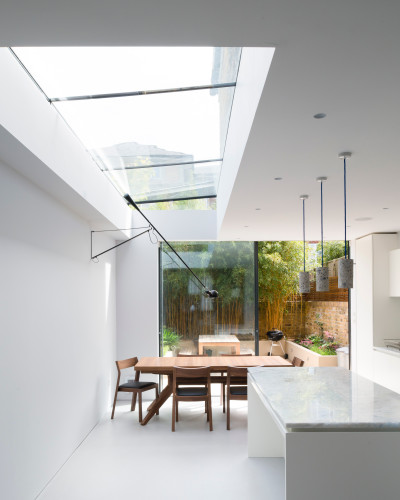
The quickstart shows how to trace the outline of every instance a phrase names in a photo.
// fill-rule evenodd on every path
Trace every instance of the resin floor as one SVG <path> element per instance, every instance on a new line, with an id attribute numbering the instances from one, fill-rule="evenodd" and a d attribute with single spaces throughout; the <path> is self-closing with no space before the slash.
<path id="1" fill-rule="evenodd" d="M 226 420 L 217 396 L 213 400 L 214 432 L 208 430 L 203 403 L 180 403 L 180 418 L 175 433 L 171 433 L 171 406 L 170 401 L 163 406 L 158 417 L 154 417 L 145 427 L 139 425 L 137 410 L 131 414 L 129 404 L 125 401 L 119 402 L 114 420 L 107 414 L 93 430 L 40 494 L 37 500 L 111 500 L 119 498 L 139 498 L 147 500 L 198 500 L 202 499 L 213 500 L 284 500 L 284 459 L 247 458 L 247 401 L 232 401 L 231 431 L 226 431 Z M 145 409 L 149 402 L 144 402 Z"/>

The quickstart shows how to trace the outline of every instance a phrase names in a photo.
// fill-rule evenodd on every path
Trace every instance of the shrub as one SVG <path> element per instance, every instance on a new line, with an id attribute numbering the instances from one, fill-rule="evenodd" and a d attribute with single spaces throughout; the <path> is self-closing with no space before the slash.
<path id="1" fill-rule="evenodd" d="M 336 355 L 336 351 L 340 346 L 340 344 L 334 341 L 334 337 L 328 332 L 324 332 L 323 336 L 316 334 L 310 335 L 304 339 L 299 340 L 295 340 L 294 342 L 312 351 L 322 355 Z"/>
<path id="2" fill-rule="evenodd" d="M 181 337 L 180 335 L 179 335 L 174 331 L 170 329 L 164 327 L 163 332 L 163 344 L 167 349 L 168 350 L 172 350 L 178 347 L 180 343 Z"/>

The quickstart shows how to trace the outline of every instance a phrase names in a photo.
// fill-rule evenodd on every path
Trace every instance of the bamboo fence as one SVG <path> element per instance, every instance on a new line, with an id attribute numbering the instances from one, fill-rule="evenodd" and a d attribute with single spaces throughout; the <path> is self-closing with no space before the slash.
<path id="1" fill-rule="evenodd" d="M 171 285 L 164 293 L 164 326 L 176 331 L 184 340 L 197 339 L 199 335 L 250 333 L 254 335 L 254 321 L 245 320 L 254 317 L 253 309 L 255 304 L 251 303 L 245 304 L 241 298 L 232 298 L 228 303 L 220 299 L 212 301 L 206 301 L 200 296 L 193 296 L 182 290 L 178 291 Z M 307 303 L 317 301 L 339 301 L 346 302 L 348 298 L 347 290 L 337 289 L 337 277 L 330 277 L 330 292 L 319 293 L 315 291 L 315 283 L 311 282 L 311 290 L 309 294 L 295 294 L 284 297 L 278 297 L 272 302 L 264 300 L 259 301 L 259 337 L 261 341 L 267 338 L 266 332 L 274 328 L 290 332 L 296 332 L 296 336 L 300 337 L 305 334 L 305 325 L 307 314 Z"/>
<path id="2" fill-rule="evenodd" d="M 169 328 L 175 331 L 185 339 L 194 339 L 201 335 L 228 334 L 236 332 L 244 328 L 244 305 L 241 299 L 234 299 L 225 304 L 221 301 L 217 299 L 211 303 L 207 301 L 207 306 L 202 308 L 202 302 L 194 304 L 192 298 L 186 294 L 178 296 L 174 295 L 164 299 L 164 325 Z M 248 328 L 249 333 L 253 331 L 254 325 Z"/>

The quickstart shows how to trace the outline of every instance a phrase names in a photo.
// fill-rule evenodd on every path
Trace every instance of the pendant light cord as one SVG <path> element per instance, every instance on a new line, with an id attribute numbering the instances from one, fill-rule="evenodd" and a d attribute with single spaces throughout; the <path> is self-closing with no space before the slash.
<path id="1" fill-rule="evenodd" d="M 346 193 L 346 157 L 344 157 L 344 223 L 345 229 L 344 233 L 345 239 L 344 237 L 345 256 L 345 260 L 347 257 L 347 219 L 346 214 L 347 210 Z"/>
<path id="2" fill-rule="evenodd" d="M 323 267 L 323 181 L 321 181 L 321 259 L 322 257 L 321 263 L 321 267 Z"/>
<path id="3" fill-rule="evenodd" d="M 305 268 L 305 199 L 301 200 L 303 201 L 303 255 L 304 271 L 304 273 L 306 269 Z"/>

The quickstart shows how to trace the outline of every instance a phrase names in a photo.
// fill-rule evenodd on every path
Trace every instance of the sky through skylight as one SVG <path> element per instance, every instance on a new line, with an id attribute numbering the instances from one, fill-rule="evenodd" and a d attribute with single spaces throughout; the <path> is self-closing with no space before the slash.
<path id="1" fill-rule="evenodd" d="M 129 192 L 136 202 L 216 195 L 234 93 L 234 86 L 228 87 L 97 99 L 70 100 L 53 103 L 99 166 L 122 193 Z M 151 47 L 93 48 L 21 48 L 13 50 L 49 99 L 104 94 L 110 94 L 236 83 L 241 51 L 237 48 L 186 47 L 182 48 Z"/>

